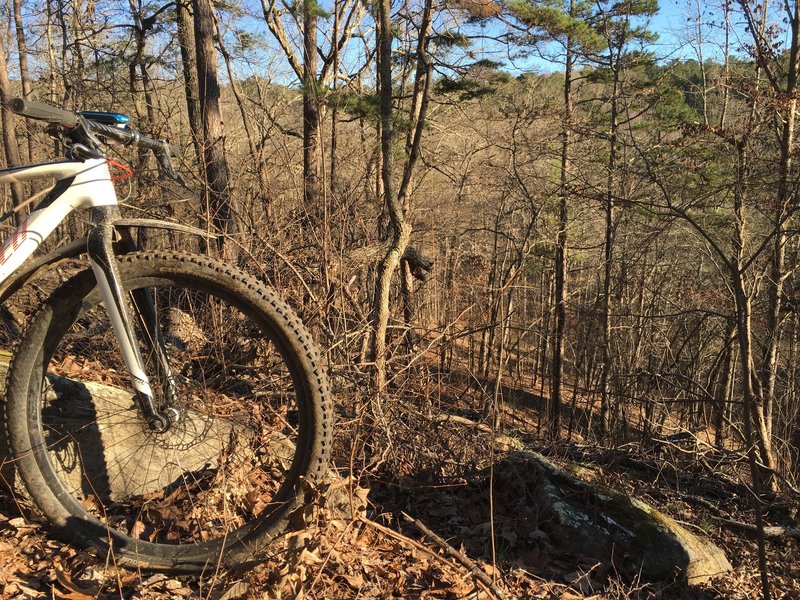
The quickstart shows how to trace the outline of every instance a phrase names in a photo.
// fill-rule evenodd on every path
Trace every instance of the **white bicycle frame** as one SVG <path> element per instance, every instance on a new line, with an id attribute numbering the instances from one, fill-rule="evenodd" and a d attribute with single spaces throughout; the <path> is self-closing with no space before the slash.
<path id="1" fill-rule="evenodd" d="M 54 178 L 57 182 L 40 204 L 0 247 L 0 286 L 4 283 L 33 253 L 67 216 L 74 210 L 116 206 L 118 202 L 106 158 L 81 161 L 67 160 L 0 170 L 0 183 L 4 184 Z M 93 252 L 91 233 L 89 240 L 89 261 L 95 274 L 101 295 L 120 346 L 123 359 L 128 369 L 144 415 L 154 430 L 162 426 L 164 419 L 155 406 L 153 394 L 124 303 L 122 291 L 116 276 L 116 268 L 111 257 L 110 244 L 104 249 L 102 237 L 106 234 L 101 232 L 95 244 L 101 250 Z"/>
<path id="2" fill-rule="evenodd" d="M 57 180 L 56 188 L 60 184 L 70 186 L 50 203 L 31 212 L 24 221 L 5 242 L 0 249 L 0 286 L 36 251 L 41 244 L 73 210 L 116 205 L 118 202 L 106 159 L 90 159 L 83 162 L 73 161 L 60 161 L 20 167 L 0 169 L 0 184 L 6 184 L 52 178 Z"/>

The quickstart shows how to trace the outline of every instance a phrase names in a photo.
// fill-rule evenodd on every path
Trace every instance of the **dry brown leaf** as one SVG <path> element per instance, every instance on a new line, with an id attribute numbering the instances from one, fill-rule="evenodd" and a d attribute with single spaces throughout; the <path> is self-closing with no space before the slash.
<path id="1" fill-rule="evenodd" d="M 28 522 L 25 518 L 21 517 L 17 517 L 9 520 L 7 524 L 17 529 L 30 529 L 38 527 L 38 525 L 34 523 Z"/>
<path id="2" fill-rule="evenodd" d="M 191 589 L 187 587 L 178 587 L 180 588 L 168 590 L 171 596 L 184 597 L 190 597 L 193 593 Z"/>
<path id="3" fill-rule="evenodd" d="M 55 587 L 53 589 L 54 594 L 58 597 L 70 600 L 91 600 L 99 594 L 100 590 L 100 586 L 93 585 L 85 588 L 79 586 L 73 582 L 69 574 L 63 568 L 59 562 L 54 563 L 57 583 L 68 591 L 64 592 Z"/>
<path id="4" fill-rule="evenodd" d="M 218 596 L 213 596 L 214 600 L 235 600 L 246 597 L 250 587 L 248 583 L 243 581 L 238 581 Z"/>
<path id="5" fill-rule="evenodd" d="M 122 571 L 118 574 L 118 580 L 121 584 L 126 586 L 131 584 L 140 578 L 140 574 L 135 572 L 129 573 Z"/>
<path id="6" fill-rule="evenodd" d="M 67 592 L 62 591 L 57 588 L 53 588 L 54 597 L 66 600 L 92 600 L 96 597 L 93 595 L 89 595 L 78 592 L 71 591 Z"/>
<path id="7" fill-rule="evenodd" d="M 307 564 L 318 564 L 324 561 L 314 553 L 318 551 L 311 552 L 304 548 L 301 552 L 299 558 L 299 562 Z"/>
<path id="8" fill-rule="evenodd" d="M 130 536 L 134 539 L 140 539 L 145 529 L 145 524 L 138 520 L 134 522 L 134 523 L 130 531 Z"/>
<path id="9" fill-rule="evenodd" d="M 342 576 L 350 587 L 355 591 L 359 591 L 363 587 L 365 582 L 363 576 L 359 573 L 353 575 L 343 574 Z"/>
<path id="10" fill-rule="evenodd" d="M 184 587 L 180 581 L 173 579 L 169 579 L 164 582 L 164 587 L 168 590 L 172 591 L 177 590 Z"/>
<path id="11" fill-rule="evenodd" d="M 18 591 L 22 593 L 26 599 L 29 598 L 39 598 L 44 597 L 44 593 L 40 590 L 27 586 L 17 581 L 16 586 Z"/>

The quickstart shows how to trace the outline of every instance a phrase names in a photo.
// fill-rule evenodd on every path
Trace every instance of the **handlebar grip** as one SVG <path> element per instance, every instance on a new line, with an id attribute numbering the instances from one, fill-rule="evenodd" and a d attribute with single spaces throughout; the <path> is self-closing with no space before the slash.
<path id="1" fill-rule="evenodd" d="M 52 124 L 57 124 L 66 127 L 74 127 L 78 121 L 78 114 L 58 108 L 45 103 L 37 102 L 18 97 L 11 100 L 8 105 L 11 111 L 25 117 L 45 121 Z"/>
<path id="2" fill-rule="evenodd" d="M 87 130 L 128 146 L 136 141 L 136 132 L 127 128 L 121 128 L 91 120 L 86 118 L 83 125 Z"/>
<path id="3" fill-rule="evenodd" d="M 160 166 L 160 172 L 168 177 L 185 184 L 180 174 L 176 172 L 169 157 L 179 155 L 179 149 L 175 146 L 140 133 L 134 129 L 126 128 L 120 128 L 90 120 L 84 120 L 84 127 L 88 127 L 95 133 L 125 145 L 135 145 L 153 151 Z"/>

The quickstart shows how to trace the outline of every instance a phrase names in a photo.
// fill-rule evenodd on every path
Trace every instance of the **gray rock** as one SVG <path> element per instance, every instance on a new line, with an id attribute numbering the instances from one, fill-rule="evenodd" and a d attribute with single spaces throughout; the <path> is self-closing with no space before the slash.
<path id="1" fill-rule="evenodd" d="M 538 453 L 530 451 L 514 453 L 513 458 L 522 468 L 533 470 L 533 479 L 537 481 L 534 497 L 542 513 L 541 528 L 558 549 L 568 553 L 590 556 L 608 563 L 632 577 L 638 576 L 647 581 L 685 580 L 691 583 L 701 583 L 732 568 L 723 551 L 708 540 L 690 532 L 670 518 L 637 499 L 587 482 L 559 468 Z"/>

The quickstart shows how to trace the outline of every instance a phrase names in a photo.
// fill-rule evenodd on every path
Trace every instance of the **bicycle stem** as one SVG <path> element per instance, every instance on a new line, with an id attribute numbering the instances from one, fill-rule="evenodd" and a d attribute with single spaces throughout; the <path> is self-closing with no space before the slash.
<path id="1" fill-rule="evenodd" d="M 151 430 L 158 432 L 166 431 L 170 423 L 169 418 L 158 410 L 148 376 L 145 372 L 137 338 L 125 300 L 126 295 L 121 286 L 116 260 L 112 245 L 114 228 L 112 223 L 117 216 L 117 208 L 113 206 L 102 206 L 91 209 L 93 225 L 88 235 L 87 250 L 90 263 L 95 275 L 101 295 L 120 346 L 123 359 L 130 374 L 136 394 L 136 400 L 143 417 Z"/>

